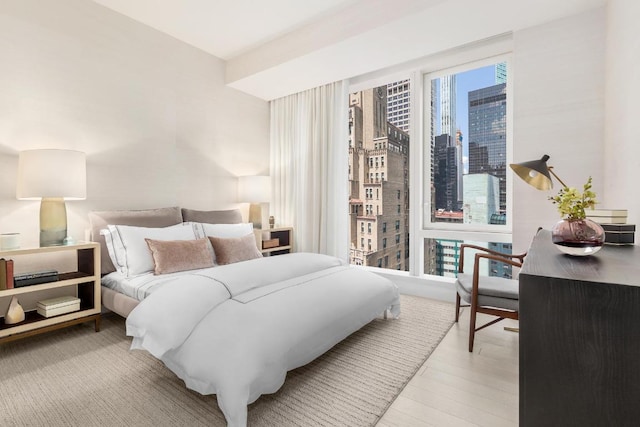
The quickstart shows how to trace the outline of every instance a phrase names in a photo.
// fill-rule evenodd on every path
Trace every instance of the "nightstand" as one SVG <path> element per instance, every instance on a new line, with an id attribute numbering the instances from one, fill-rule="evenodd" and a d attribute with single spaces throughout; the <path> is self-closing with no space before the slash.
<path id="1" fill-rule="evenodd" d="M 98 243 L 90 242 L 71 245 L 0 251 L 0 258 L 13 259 L 15 272 L 24 272 L 26 266 L 30 271 L 39 270 L 45 263 L 47 268 L 51 268 L 52 263 L 58 262 L 62 265 L 75 264 L 75 270 L 68 272 L 59 272 L 59 281 L 50 282 L 4 290 L 0 290 L 0 316 L 4 316 L 12 296 L 17 296 L 25 312 L 25 320 L 16 324 L 4 324 L 4 317 L 0 317 L 0 344 L 22 338 L 85 322 L 93 322 L 97 333 L 100 329 L 101 298 L 100 281 L 100 248 Z M 45 298 L 53 291 L 80 298 L 80 310 L 51 317 L 42 316 L 36 312 L 35 302 Z M 23 304 L 23 300 L 28 302 Z"/>
<path id="2" fill-rule="evenodd" d="M 258 247 L 263 255 L 264 256 L 270 256 L 291 253 L 293 248 L 293 227 L 274 227 L 276 228 L 264 229 L 255 229 L 256 240 Z"/>

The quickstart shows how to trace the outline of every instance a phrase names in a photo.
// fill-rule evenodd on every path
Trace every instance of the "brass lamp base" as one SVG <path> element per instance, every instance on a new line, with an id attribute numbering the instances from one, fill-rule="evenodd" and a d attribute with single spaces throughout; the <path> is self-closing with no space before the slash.
<path id="1" fill-rule="evenodd" d="M 67 219 L 65 202 L 63 198 L 42 198 L 40 209 L 40 246 L 42 247 L 63 245 L 64 240 L 67 235 Z"/>

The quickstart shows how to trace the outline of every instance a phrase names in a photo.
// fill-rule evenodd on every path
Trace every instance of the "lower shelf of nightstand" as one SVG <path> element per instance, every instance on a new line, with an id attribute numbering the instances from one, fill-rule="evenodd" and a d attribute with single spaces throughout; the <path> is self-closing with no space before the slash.
<path id="1" fill-rule="evenodd" d="M 87 315 L 57 322 L 55 322 L 56 318 L 63 318 L 72 314 L 81 313 L 83 311 L 69 313 L 47 318 L 39 314 L 35 311 L 30 311 L 25 313 L 25 320 L 17 324 L 6 325 L 3 317 L 0 324 L 0 333 L 5 332 L 13 328 L 19 330 L 18 332 L 0 337 L 0 344 L 13 341 L 19 339 L 40 334 L 74 325 L 92 321 L 95 323 L 95 331 L 100 332 L 101 313 Z M 33 327 L 26 330 L 23 326 L 32 325 Z M 42 323 L 42 327 L 37 327 L 38 323 Z M 49 322 L 53 319 L 54 323 Z"/>

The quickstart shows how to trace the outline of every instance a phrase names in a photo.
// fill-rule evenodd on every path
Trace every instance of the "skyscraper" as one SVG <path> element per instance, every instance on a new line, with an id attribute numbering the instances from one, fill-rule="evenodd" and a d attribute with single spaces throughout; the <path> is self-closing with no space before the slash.
<path id="1" fill-rule="evenodd" d="M 447 75 L 439 78 L 440 86 L 440 115 L 441 121 L 440 130 L 440 134 L 448 134 L 453 138 L 456 134 L 456 75 Z"/>
<path id="2" fill-rule="evenodd" d="M 457 148 L 448 134 L 443 134 L 435 137 L 433 160 L 433 168 L 434 176 L 433 180 L 435 189 L 435 210 L 443 210 L 448 211 L 459 210 L 458 201 Z"/>
<path id="3" fill-rule="evenodd" d="M 506 62 L 500 62 L 495 65 L 495 83 L 497 84 L 506 83 L 507 81 L 507 69 Z"/>
<path id="4" fill-rule="evenodd" d="M 469 111 L 469 174 L 482 173 L 488 173 L 497 177 L 499 181 L 500 202 L 499 207 L 501 211 L 506 211 L 506 84 L 503 83 L 472 91 L 468 93 Z"/>
<path id="5" fill-rule="evenodd" d="M 409 80 L 402 80 L 404 81 L 395 82 L 387 85 L 387 107 L 388 121 L 395 126 L 404 131 L 408 132 L 410 128 L 410 89 Z"/>

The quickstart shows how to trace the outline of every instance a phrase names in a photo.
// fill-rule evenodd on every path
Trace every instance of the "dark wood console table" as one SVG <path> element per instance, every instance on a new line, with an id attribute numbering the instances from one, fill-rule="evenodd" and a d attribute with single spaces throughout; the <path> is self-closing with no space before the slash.
<path id="1" fill-rule="evenodd" d="M 573 257 L 560 253 L 551 242 L 550 231 L 541 230 L 534 239 L 520 275 L 520 336 L 519 340 L 520 426 L 640 426 L 640 248 L 635 246 L 605 246 L 595 255 L 588 257 Z"/>

